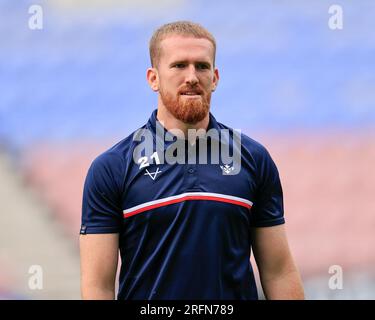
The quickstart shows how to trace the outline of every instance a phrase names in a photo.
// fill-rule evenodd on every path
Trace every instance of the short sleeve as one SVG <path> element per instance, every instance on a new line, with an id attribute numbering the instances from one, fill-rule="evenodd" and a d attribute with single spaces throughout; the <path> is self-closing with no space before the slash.
<path id="1" fill-rule="evenodd" d="M 122 221 L 121 197 L 122 193 L 121 186 L 121 179 L 124 175 L 123 161 L 119 155 L 113 154 L 108 154 L 104 153 L 95 159 L 88 170 L 84 185 L 82 207 L 81 234 L 92 233 L 116 233 L 120 232 Z"/>
<path id="2" fill-rule="evenodd" d="M 256 227 L 267 227 L 285 223 L 283 203 L 283 193 L 278 170 L 273 160 L 267 150 L 263 147 L 260 156 L 257 161 L 257 184 L 256 197 L 251 211 L 252 221 L 252 225 Z"/>

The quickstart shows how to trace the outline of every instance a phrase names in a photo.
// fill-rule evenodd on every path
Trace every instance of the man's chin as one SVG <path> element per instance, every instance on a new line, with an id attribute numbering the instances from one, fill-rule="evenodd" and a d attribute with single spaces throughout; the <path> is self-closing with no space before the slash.
<path id="1" fill-rule="evenodd" d="M 190 125 L 194 125 L 203 120 L 207 115 L 209 111 L 209 103 L 200 95 L 196 95 L 188 96 L 183 95 L 179 96 L 175 101 L 168 95 L 162 95 L 164 104 L 168 111 L 177 119 L 185 123 Z"/>
<path id="2" fill-rule="evenodd" d="M 176 118 L 185 123 L 194 125 L 203 120 L 207 115 L 209 111 L 209 108 L 205 107 L 201 104 L 199 106 L 192 104 L 187 103 L 176 112 Z"/>

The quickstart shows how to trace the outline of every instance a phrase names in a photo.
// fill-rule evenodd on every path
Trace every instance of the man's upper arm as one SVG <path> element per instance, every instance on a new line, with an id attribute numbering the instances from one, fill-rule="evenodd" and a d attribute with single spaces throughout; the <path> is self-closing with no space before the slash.
<path id="1" fill-rule="evenodd" d="M 287 240 L 284 223 L 283 193 L 279 174 L 276 165 L 268 152 L 264 147 L 258 155 L 257 168 L 257 191 L 254 200 L 254 204 L 251 211 L 251 242 L 255 258 L 258 268 L 264 294 L 267 299 L 300 299 L 304 297 L 302 283 L 297 269 L 292 257 Z"/>
<path id="2" fill-rule="evenodd" d="M 295 270 L 295 266 L 290 252 L 284 224 L 271 227 L 252 228 L 252 244 L 254 256 L 259 270 L 260 276 L 264 278 L 271 278 L 283 273 Z"/>
<path id="3" fill-rule="evenodd" d="M 81 285 L 82 297 L 85 299 L 113 299 L 115 291 L 115 282 L 119 250 L 119 235 L 121 231 L 123 216 L 121 199 L 122 191 L 122 179 L 124 171 L 124 163 L 120 156 L 114 153 L 110 153 L 106 152 L 95 159 L 89 169 L 86 177 L 83 194 L 82 211 L 82 221 L 80 233 L 81 273 Z"/>
<path id="4" fill-rule="evenodd" d="M 115 281 L 118 261 L 119 233 L 113 233 L 111 234 L 89 234 L 80 236 L 81 273 L 81 290 L 83 299 L 107 299 L 114 299 L 114 295 Z"/>
<path id="5" fill-rule="evenodd" d="M 255 259 L 257 263 L 262 286 L 266 299 L 304 299 L 304 292 L 301 278 L 292 258 L 289 248 L 284 225 L 280 225 L 272 227 L 256 228 L 252 230 L 254 255 Z"/>

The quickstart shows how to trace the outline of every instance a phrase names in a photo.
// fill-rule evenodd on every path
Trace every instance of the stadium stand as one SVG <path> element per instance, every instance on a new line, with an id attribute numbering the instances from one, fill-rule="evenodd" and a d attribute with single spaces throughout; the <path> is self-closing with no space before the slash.
<path id="1" fill-rule="evenodd" d="M 327 24 L 330 1 L 309 2 L 303 1 L 273 2 L 269 0 L 260 2 L 240 0 L 228 2 L 206 1 L 162 1 L 156 5 L 148 1 L 93 1 L 38 1 L 44 10 L 44 25 L 42 30 L 29 30 L 28 25 L 28 8 L 34 2 L 5 0 L 0 3 L 1 20 L 0 29 L 1 46 L 0 53 L 0 205 L 0 249 L 0 298 L 40 299 L 47 298 L 69 299 L 79 297 L 78 235 L 83 181 L 88 167 L 95 156 L 145 123 L 157 103 L 145 80 L 145 70 L 149 66 L 148 41 L 154 28 L 165 22 L 182 19 L 189 19 L 200 22 L 214 33 L 218 41 L 217 64 L 221 72 L 220 86 L 213 96 L 212 109 L 218 120 L 242 131 L 265 145 L 278 165 L 284 189 L 286 218 L 290 244 L 303 277 L 308 299 L 375 298 L 374 251 L 375 204 L 373 194 L 375 179 L 375 66 L 372 61 L 375 53 L 373 2 L 369 0 L 357 5 L 347 0 L 341 1 L 347 23 L 343 30 L 330 30 Z M 34 263 L 44 265 L 46 272 L 46 289 L 35 293 L 27 288 L 27 267 Z M 328 290 L 330 265 L 341 265 L 344 271 L 344 290 Z M 60 258 L 53 258 L 57 250 Z"/>

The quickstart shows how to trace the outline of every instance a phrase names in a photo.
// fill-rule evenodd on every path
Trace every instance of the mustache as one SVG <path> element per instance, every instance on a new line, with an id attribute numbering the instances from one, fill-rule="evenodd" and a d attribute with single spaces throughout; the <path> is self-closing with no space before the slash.
<path id="1" fill-rule="evenodd" d="M 185 86 L 183 87 L 179 90 L 178 91 L 179 95 L 180 94 L 193 91 L 194 92 L 198 94 L 202 94 L 205 92 L 198 86 Z"/>

